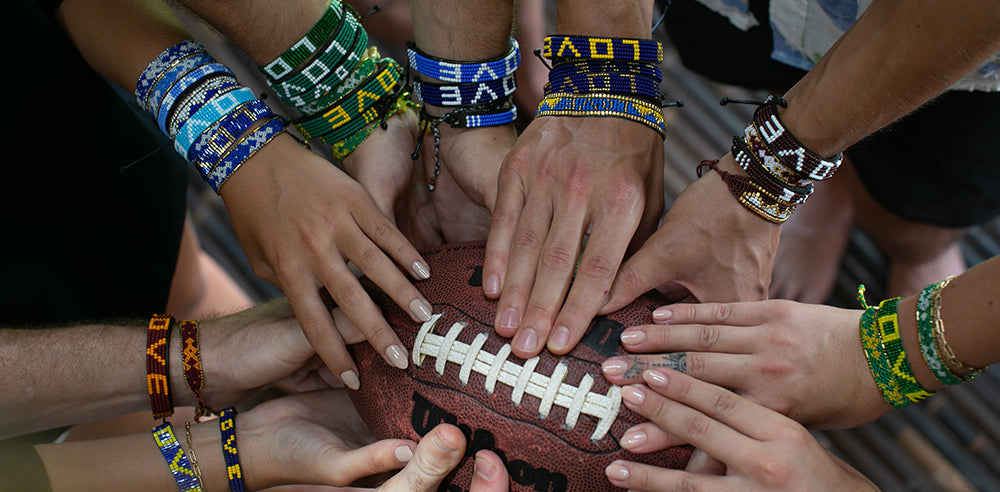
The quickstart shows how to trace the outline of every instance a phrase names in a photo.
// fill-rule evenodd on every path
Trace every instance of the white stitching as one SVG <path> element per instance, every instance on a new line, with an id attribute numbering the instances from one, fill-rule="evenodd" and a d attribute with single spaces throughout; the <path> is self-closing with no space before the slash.
<path id="1" fill-rule="evenodd" d="M 414 343 L 412 357 L 415 366 L 420 366 L 425 356 L 435 357 L 435 371 L 442 375 L 448 361 L 461 365 L 459 377 L 463 384 L 467 384 L 472 371 L 486 376 L 484 385 L 488 393 L 493 394 L 497 380 L 512 388 L 511 400 L 519 405 L 525 393 L 540 398 L 539 413 L 542 418 L 547 418 L 553 405 L 567 408 L 565 426 L 572 431 L 582 413 L 598 418 L 598 423 L 590 439 L 597 441 L 604 438 L 617 417 L 621 406 L 620 388 L 612 384 L 605 395 L 590 392 L 595 380 L 590 374 L 585 374 L 578 387 L 563 382 L 569 370 L 568 364 L 564 359 L 555 367 L 550 377 L 534 371 L 540 359 L 536 356 L 528 360 L 521 366 L 507 359 L 511 352 L 511 344 L 504 344 L 495 355 L 481 349 L 488 337 L 485 333 L 478 334 L 470 345 L 457 341 L 457 337 L 467 324 L 463 322 L 454 323 L 444 337 L 431 332 L 443 314 L 436 314 L 420 328 Z"/>

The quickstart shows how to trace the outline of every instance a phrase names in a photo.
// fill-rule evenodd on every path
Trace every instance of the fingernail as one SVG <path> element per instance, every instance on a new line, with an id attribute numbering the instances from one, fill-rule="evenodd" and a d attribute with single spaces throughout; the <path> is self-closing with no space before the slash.
<path id="1" fill-rule="evenodd" d="M 640 330 L 624 331 L 620 336 L 621 342 L 626 345 L 636 345 L 641 343 L 645 340 L 646 336 L 644 332 Z"/>
<path id="2" fill-rule="evenodd" d="M 451 453 L 457 451 L 457 446 L 450 442 L 446 440 L 443 432 L 439 432 L 434 435 L 432 440 L 433 444 L 440 450 L 446 453 Z"/>
<path id="3" fill-rule="evenodd" d="M 487 481 L 492 481 L 495 476 L 496 476 L 497 470 L 490 461 L 480 457 L 478 453 L 477 453 L 475 461 L 475 473 Z"/>
<path id="4" fill-rule="evenodd" d="M 602 369 L 605 374 L 611 376 L 618 376 L 625 373 L 629 366 L 628 362 L 623 359 L 617 357 L 608 359 L 602 364 Z"/>
<path id="5" fill-rule="evenodd" d="M 659 322 L 664 322 L 668 320 L 673 316 L 673 312 L 669 308 L 661 307 L 653 311 L 652 316 L 653 320 Z"/>
<path id="6" fill-rule="evenodd" d="M 419 321 L 424 322 L 430 321 L 432 314 L 430 303 L 422 299 L 413 299 L 409 306 L 410 311 Z"/>
<path id="7" fill-rule="evenodd" d="M 606 474 L 608 478 L 612 480 L 623 481 L 628 480 L 629 476 L 629 470 L 624 466 L 618 462 L 614 462 L 606 468 Z"/>
<path id="8" fill-rule="evenodd" d="M 419 261 L 414 261 L 411 265 L 411 271 L 415 277 L 422 280 L 430 278 L 430 273 L 428 265 L 422 260 L 417 260 Z"/>
<path id="9" fill-rule="evenodd" d="M 498 275 L 490 275 L 486 280 L 484 284 L 484 291 L 486 294 L 493 295 L 498 293 L 500 285 Z"/>
<path id="10" fill-rule="evenodd" d="M 651 386 L 658 387 L 665 387 L 668 381 L 665 375 L 658 371 L 650 370 L 646 370 L 643 374 L 643 378 L 645 382 Z"/>
<path id="11" fill-rule="evenodd" d="M 395 456 L 398 461 L 403 463 L 408 462 L 412 458 L 413 454 L 412 450 L 407 446 L 398 446 L 394 451 Z"/>
<path id="12" fill-rule="evenodd" d="M 620 441 L 621 447 L 628 449 L 634 449 L 646 443 L 647 437 L 643 431 L 636 429 L 630 429 L 623 436 Z"/>
<path id="13" fill-rule="evenodd" d="M 622 397 L 626 402 L 638 405 L 642 403 L 644 399 L 644 392 L 639 388 L 635 386 L 629 386 L 622 389 L 621 392 Z"/>
<path id="14" fill-rule="evenodd" d="M 537 336 L 534 330 L 529 328 L 522 331 L 515 342 L 515 347 L 523 352 L 532 352 L 536 349 L 537 341 Z"/>
<path id="15" fill-rule="evenodd" d="M 398 345 L 391 345 L 386 350 L 386 356 L 392 365 L 400 369 L 406 369 L 408 365 L 408 360 L 406 350 L 402 347 Z"/>
<path id="16" fill-rule="evenodd" d="M 564 326 L 558 326 L 553 332 L 549 340 L 550 347 L 554 350 L 563 350 L 569 343 L 569 330 Z"/>
<path id="17" fill-rule="evenodd" d="M 360 382 L 357 375 L 353 370 L 349 370 L 344 372 L 340 374 L 340 378 L 343 383 L 349 388 L 353 390 L 357 390 L 360 386 Z"/>
<path id="18" fill-rule="evenodd" d="M 499 325 L 503 328 L 516 328 L 518 324 L 519 320 L 519 315 L 516 309 L 512 308 L 508 308 L 502 313 Z"/>
<path id="19" fill-rule="evenodd" d="M 602 307 L 607 304 L 610 300 L 610 294 L 607 294 L 602 303 Z"/>

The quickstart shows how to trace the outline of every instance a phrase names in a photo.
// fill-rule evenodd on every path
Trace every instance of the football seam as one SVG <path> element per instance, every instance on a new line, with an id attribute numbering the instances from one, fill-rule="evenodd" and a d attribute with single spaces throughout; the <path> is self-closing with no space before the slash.
<path id="1" fill-rule="evenodd" d="M 611 384 L 606 395 L 590 391 L 595 379 L 589 374 L 584 375 L 578 387 L 564 382 L 569 366 L 564 359 L 557 364 L 550 377 L 534 371 L 540 359 L 536 356 L 526 360 L 523 366 L 507 359 L 511 352 L 510 343 L 505 344 L 494 354 L 481 349 L 488 337 L 485 333 L 478 334 L 470 345 L 457 340 L 460 333 L 468 324 L 464 322 L 455 322 L 443 337 L 432 332 L 443 314 L 439 313 L 423 324 L 417 334 L 411 353 L 412 362 L 419 368 L 426 357 L 435 357 L 435 371 L 439 376 L 443 374 L 448 361 L 460 366 L 459 377 L 463 384 L 467 384 L 472 371 L 485 376 L 484 386 L 488 393 L 493 394 L 497 381 L 512 388 L 511 399 L 515 405 L 519 404 L 525 393 L 540 399 L 539 412 L 542 418 L 547 418 L 553 405 L 567 409 L 565 424 L 572 431 L 581 413 L 596 418 L 598 422 L 591 439 L 597 442 L 606 436 L 618 415 L 621 407 L 621 390 L 619 386 Z"/>

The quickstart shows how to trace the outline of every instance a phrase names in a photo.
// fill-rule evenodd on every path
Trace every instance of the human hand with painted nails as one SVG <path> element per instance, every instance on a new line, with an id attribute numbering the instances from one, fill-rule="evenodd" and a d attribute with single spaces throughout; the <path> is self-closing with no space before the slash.
<path id="1" fill-rule="evenodd" d="M 848 428 L 874 420 L 892 408 L 883 398 L 872 377 L 859 336 L 859 323 L 862 311 L 776 300 L 740 303 L 675 304 L 658 308 L 653 314 L 654 324 L 627 328 L 621 335 L 622 345 L 633 354 L 608 359 L 604 364 L 604 373 L 610 382 L 622 385 L 640 382 L 644 370 L 664 367 L 678 370 L 698 379 L 732 389 L 737 393 L 812 428 Z"/>
<path id="2" fill-rule="evenodd" d="M 616 461 L 607 466 L 606 473 L 613 486 L 639 491 L 706 490 L 772 491 L 777 490 L 877 490 L 874 484 L 820 445 L 803 426 L 792 420 L 721 387 L 667 368 L 644 370 L 641 378 L 646 384 L 629 385 L 622 390 L 624 405 L 651 420 L 626 432 L 621 445 L 635 452 L 650 452 L 685 443 L 692 445 L 725 465 L 721 475 L 690 470 L 671 470 L 632 462 Z M 644 441 L 635 438 L 637 431 L 650 436 Z"/>

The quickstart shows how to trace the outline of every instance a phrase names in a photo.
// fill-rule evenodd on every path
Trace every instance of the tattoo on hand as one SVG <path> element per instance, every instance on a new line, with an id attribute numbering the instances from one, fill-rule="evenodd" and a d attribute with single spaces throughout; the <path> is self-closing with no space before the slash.
<path id="1" fill-rule="evenodd" d="M 641 377 L 643 371 L 651 368 L 664 367 L 673 369 L 683 373 L 687 372 L 686 352 L 678 352 L 676 353 L 669 353 L 652 356 L 646 355 L 623 355 L 622 357 L 629 362 L 629 367 L 623 377 L 627 379 L 636 379 Z"/>

